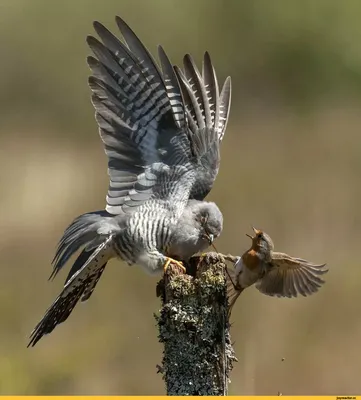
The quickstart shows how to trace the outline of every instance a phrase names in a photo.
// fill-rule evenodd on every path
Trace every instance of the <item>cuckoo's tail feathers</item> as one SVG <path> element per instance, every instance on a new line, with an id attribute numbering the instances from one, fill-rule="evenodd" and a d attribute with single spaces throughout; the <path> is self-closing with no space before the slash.
<path id="1" fill-rule="evenodd" d="M 30 341 L 27 347 L 34 346 L 43 336 L 52 332 L 57 325 L 65 321 L 69 316 L 79 300 L 86 301 L 91 295 L 95 287 L 103 272 L 108 260 L 114 256 L 113 252 L 112 241 L 113 237 L 111 234 L 103 243 L 96 248 L 90 251 L 84 250 L 78 257 L 74 265 L 77 264 L 77 270 L 66 283 L 61 293 L 46 312 L 44 316 L 32 332 L 30 336 Z"/>

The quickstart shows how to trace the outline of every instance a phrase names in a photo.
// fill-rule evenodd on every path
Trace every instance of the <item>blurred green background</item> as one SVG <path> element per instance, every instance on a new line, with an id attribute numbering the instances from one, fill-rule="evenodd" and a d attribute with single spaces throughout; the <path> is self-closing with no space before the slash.
<path id="1" fill-rule="evenodd" d="M 190 52 L 200 64 L 204 50 L 210 51 L 220 80 L 232 75 L 233 93 L 230 120 L 222 148 L 222 166 L 215 186 L 208 198 L 218 203 L 225 216 L 224 233 L 215 243 L 220 252 L 240 254 L 251 244 L 245 235 L 252 224 L 270 233 L 278 250 L 318 262 L 328 262 L 330 269 L 325 287 L 313 297 L 288 300 L 268 298 L 251 288 L 244 292 L 234 309 L 232 335 L 239 360 L 232 374 L 231 394 L 348 394 L 361 392 L 361 273 L 359 260 L 361 211 L 361 45 L 361 2 L 349 0 L 220 0 L 92 1 L 0 0 L 0 181 L 2 189 L 0 211 L 1 280 L 0 285 L 0 394 L 164 394 L 164 385 L 155 367 L 162 357 L 153 315 L 160 306 L 154 292 L 157 278 L 147 276 L 137 267 L 130 268 L 117 260 L 110 263 L 90 301 L 76 308 L 69 319 L 32 349 L 26 348 L 29 333 L 61 289 L 66 271 L 52 283 L 47 282 L 56 245 L 67 225 L 79 214 L 104 207 L 107 185 L 106 160 L 94 120 L 87 80 L 89 73 L 85 59 L 90 52 L 85 43 L 86 35 L 93 34 L 92 21 L 98 19 L 116 33 L 114 15 L 122 15 L 154 55 L 159 42 L 164 46 L 173 63 L 181 64 L 183 54 Z"/>

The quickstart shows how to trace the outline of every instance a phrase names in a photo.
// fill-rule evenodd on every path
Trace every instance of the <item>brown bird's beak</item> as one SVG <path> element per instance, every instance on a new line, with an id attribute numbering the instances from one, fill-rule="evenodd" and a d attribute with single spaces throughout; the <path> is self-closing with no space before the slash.
<path id="1" fill-rule="evenodd" d="M 259 232 L 259 230 L 258 230 L 254 227 L 252 226 L 252 228 L 256 236 Z M 255 238 L 249 234 L 246 233 L 246 236 L 250 238 L 252 240 Z"/>

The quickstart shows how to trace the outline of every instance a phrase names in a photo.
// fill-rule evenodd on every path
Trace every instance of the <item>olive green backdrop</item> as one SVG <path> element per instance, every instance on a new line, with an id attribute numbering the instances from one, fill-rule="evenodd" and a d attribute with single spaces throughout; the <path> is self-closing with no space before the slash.
<path id="1" fill-rule="evenodd" d="M 89 302 L 78 306 L 68 320 L 32 349 L 26 349 L 28 335 L 60 290 L 66 275 L 65 271 L 52 283 L 47 282 L 56 245 L 68 223 L 80 213 L 103 208 L 108 182 L 105 157 L 94 120 L 87 80 L 89 73 L 85 60 L 89 52 L 85 40 L 86 34 L 93 34 L 92 21 L 97 19 L 116 32 L 114 17 L 117 13 L 126 20 L 155 55 L 158 42 L 164 46 L 173 63 L 180 64 L 184 53 L 191 52 L 199 64 L 206 49 L 211 53 L 220 81 L 232 75 L 233 93 L 230 120 L 222 148 L 222 165 L 215 186 L 208 198 L 218 203 L 225 216 L 224 232 L 215 244 L 220 252 L 240 254 L 251 244 L 245 234 L 252 224 L 270 233 L 278 250 L 330 266 L 326 285 L 315 296 L 290 300 L 267 298 L 251 288 L 244 292 L 234 310 L 232 333 L 239 362 L 232 373 L 231 394 L 340 394 L 361 393 L 361 264 L 359 258 L 361 242 L 361 45 L 360 2 L 349 0 L 239 0 L 217 1 L 204 0 L 108 1 L 62 0 L 0 0 L 0 243 L 0 394 L 164 394 L 164 385 L 155 367 L 162 356 L 153 315 L 160 305 L 155 293 L 156 278 L 147 276 L 137 267 L 130 268 L 118 261 L 111 262 Z"/>

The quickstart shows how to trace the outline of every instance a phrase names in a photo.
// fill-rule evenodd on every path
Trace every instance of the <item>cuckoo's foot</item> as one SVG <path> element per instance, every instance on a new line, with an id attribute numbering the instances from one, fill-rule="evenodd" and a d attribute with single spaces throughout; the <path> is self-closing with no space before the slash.
<path id="1" fill-rule="evenodd" d="M 186 269 L 183 264 L 182 262 L 176 260 L 169 257 L 167 257 L 166 261 L 163 268 L 165 273 L 168 267 L 169 267 L 170 263 L 176 264 L 178 267 L 182 269 L 184 273 L 186 273 Z"/>

